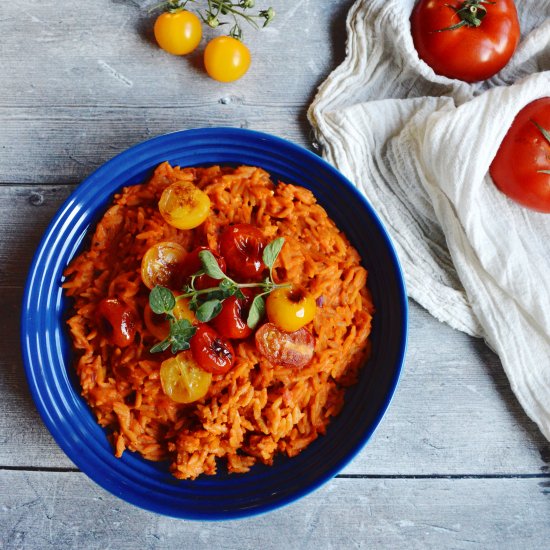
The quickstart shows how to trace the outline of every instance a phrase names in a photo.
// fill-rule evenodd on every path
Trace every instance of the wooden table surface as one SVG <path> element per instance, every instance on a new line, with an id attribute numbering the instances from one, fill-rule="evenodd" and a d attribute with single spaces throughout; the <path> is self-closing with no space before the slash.
<path id="1" fill-rule="evenodd" d="M 34 251 L 51 217 L 75 186 L 101 164 L 133 144 L 164 133 L 187 128 L 221 126 L 243 127 L 269 132 L 312 149 L 312 137 L 305 113 L 318 85 L 343 58 L 345 49 L 345 17 L 352 0 L 273 0 L 278 15 L 272 26 L 260 32 L 246 28 L 245 38 L 253 53 L 253 66 L 244 78 L 232 84 L 218 84 L 204 75 L 199 54 L 182 59 L 164 54 L 151 41 L 152 16 L 146 10 L 154 1 L 97 0 L 86 2 L 63 0 L 23 0 L 0 4 L 0 276 L 2 310 L 0 354 L 0 548 L 427 548 L 550 548 L 550 446 L 516 401 L 497 357 L 481 342 L 442 325 L 411 301 L 409 343 L 404 373 L 390 409 L 369 444 L 341 474 L 305 499 L 268 514 L 244 520 L 214 523 L 176 520 L 138 509 L 101 489 L 75 468 L 44 427 L 28 391 L 20 354 L 18 321 L 25 277 Z"/>

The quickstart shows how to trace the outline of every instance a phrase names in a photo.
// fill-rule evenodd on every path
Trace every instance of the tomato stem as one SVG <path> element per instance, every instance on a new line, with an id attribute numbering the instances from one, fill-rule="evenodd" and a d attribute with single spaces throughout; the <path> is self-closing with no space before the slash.
<path id="1" fill-rule="evenodd" d="M 488 4 L 492 5 L 496 3 L 488 0 L 465 0 L 459 8 L 456 7 L 449 4 L 444 5 L 451 8 L 460 19 L 458 23 L 445 28 L 434 31 L 435 32 L 452 31 L 465 26 L 472 27 L 479 27 L 481 24 L 483 19 L 487 13 L 487 8 L 482 4 Z"/>
<path id="2" fill-rule="evenodd" d="M 532 119 L 530 119 L 530 123 L 531 121 L 537 128 L 541 133 L 548 143 L 550 144 L 550 131 L 547 130 Z M 550 174 L 550 170 L 538 170 L 537 173 Z"/>

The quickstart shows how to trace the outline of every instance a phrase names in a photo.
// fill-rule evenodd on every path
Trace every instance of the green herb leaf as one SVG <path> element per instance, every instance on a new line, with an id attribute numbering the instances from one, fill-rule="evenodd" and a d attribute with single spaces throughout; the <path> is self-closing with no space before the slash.
<path id="1" fill-rule="evenodd" d="M 152 312 L 159 314 L 167 314 L 171 313 L 176 304 L 175 298 L 172 292 L 168 289 L 162 286 L 156 285 L 151 291 L 149 297 L 149 302 Z"/>
<path id="2" fill-rule="evenodd" d="M 199 253 L 199 257 L 203 266 L 204 270 L 206 274 L 215 279 L 225 279 L 226 276 L 221 269 L 214 255 L 208 250 L 204 250 Z"/>
<path id="3" fill-rule="evenodd" d="M 263 255 L 263 261 L 266 266 L 271 269 L 273 266 L 283 246 L 284 242 L 284 238 L 280 237 L 272 241 L 264 248 Z"/>
<path id="4" fill-rule="evenodd" d="M 254 329 L 260 321 L 263 316 L 265 312 L 265 302 L 262 295 L 257 295 L 254 299 L 251 305 L 248 315 L 247 320 L 247 324 L 249 328 Z"/>
<path id="5" fill-rule="evenodd" d="M 150 349 L 150 353 L 157 353 L 165 351 L 165 350 L 169 348 L 171 343 L 169 338 L 167 338 L 156 344 Z"/>
<path id="6" fill-rule="evenodd" d="M 190 348 L 190 344 L 188 340 L 182 337 L 176 336 L 178 337 L 175 337 L 171 338 L 171 351 L 174 355 L 180 351 L 184 351 Z"/>
<path id="7" fill-rule="evenodd" d="M 195 313 L 197 320 L 201 322 L 208 322 L 219 314 L 222 308 L 222 302 L 217 299 L 212 299 L 214 300 L 209 300 L 201 304 L 198 308 Z"/>
<path id="8" fill-rule="evenodd" d="M 192 325 L 190 321 L 186 319 L 170 320 L 170 335 L 169 339 L 171 344 L 171 350 L 173 354 L 190 348 L 190 340 L 196 332 L 196 327 Z"/>
<path id="9" fill-rule="evenodd" d="M 179 319 L 175 320 L 171 320 L 170 325 L 170 334 L 173 338 L 174 336 L 183 337 L 189 339 L 194 335 L 197 329 L 192 324 L 188 319 Z"/>

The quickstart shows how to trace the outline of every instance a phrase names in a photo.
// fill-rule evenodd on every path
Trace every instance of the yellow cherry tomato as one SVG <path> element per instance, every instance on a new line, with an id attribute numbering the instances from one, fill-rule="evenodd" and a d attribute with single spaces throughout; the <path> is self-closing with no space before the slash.
<path id="1" fill-rule="evenodd" d="M 187 10 L 184 10 L 173 13 L 165 12 L 158 16 L 154 25 L 154 33 L 156 41 L 161 48 L 169 53 L 177 55 L 184 55 L 189 53 L 196 49 L 199 44 L 202 37 L 202 28 L 200 20 L 197 16 Z"/>
<path id="2" fill-rule="evenodd" d="M 234 81 L 242 77 L 247 71 L 251 62 L 251 57 L 249 49 L 241 41 L 229 36 L 220 36 L 211 40 L 207 45 L 204 52 L 204 62 L 206 70 L 210 77 L 221 82 L 229 82 Z"/>
<path id="3" fill-rule="evenodd" d="M 166 316 L 154 313 L 151 309 L 149 303 L 147 303 L 144 309 L 144 321 L 146 326 L 149 331 L 157 340 L 161 341 L 168 337 L 170 329 L 169 321 L 164 317 Z M 177 300 L 175 308 L 173 310 L 173 314 L 176 319 L 186 319 L 193 324 L 197 322 L 195 314 L 189 307 L 189 299 L 185 298 L 181 298 Z"/>
<path id="4" fill-rule="evenodd" d="M 270 293 L 266 301 L 266 310 L 269 320 L 280 329 L 287 332 L 293 332 L 298 330 L 306 325 L 313 320 L 316 310 L 316 304 L 315 299 L 301 288 L 279 288 Z"/>
<path id="5" fill-rule="evenodd" d="M 181 289 L 183 285 L 183 279 L 182 270 L 187 254 L 185 248 L 178 243 L 165 241 L 154 245 L 147 250 L 142 259 L 141 268 L 141 275 L 143 283 L 150 289 L 157 285 L 164 286 L 171 289 Z"/>
<path id="6" fill-rule="evenodd" d="M 179 229 L 192 229 L 197 227 L 205 221 L 210 211 L 210 200 L 207 194 L 189 182 L 181 181 L 170 185 L 162 193 L 159 203 L 159 211 L 167 223 Z"/>
<path id="7" fill-rule="evenodd" d="M 178 403 L 190 403 L 200 399 L 206 395 L 212 380 L 212 374 L 201 369 L 195 361 L 190 351 L 184 351 L 162 362 L 160 370 L 161 385 L 165 394 Z"/>

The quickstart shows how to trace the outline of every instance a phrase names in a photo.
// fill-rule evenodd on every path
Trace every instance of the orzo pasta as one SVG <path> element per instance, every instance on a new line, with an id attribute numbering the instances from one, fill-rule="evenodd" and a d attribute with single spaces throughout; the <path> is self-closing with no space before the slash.
<path id="1" fill-rule="evenodd" d="M 216 459 L 224 459 L 229 472 L 247 472 L 257 461 L 270 465 L 278 453 L 292 457 L 325 432 L 330 420 L 344 405 L 345 389 L 355 382 L 369 352 L 369 337 L 373 307 L 367 285 L 367 273 L 358 254 L 308 189 L 282 182 L 274 183 L 263 169 L 246 166 L 236 167 L 178 168 L 165 163 L 158 166 L 148 183 L 123 188 L 98 224 L 88 246 L 67 266 L 63 287 L 74 303 L 68 324 L 77 356 L 76 366 L 83 396 L 97 417 L 99 424 L 107 429 L 118 458 L 125 450 L 136 451 L 148 460 L 170 460 L 172 475 L 185 480 L 216 473 Z M 317 305 L 314 318 L 306 327 L 315 342 L 313 358 L 303 368 L 273 364 L 257 350 L 253 335 L 234 342 L 234 364 L 227 373 L 211 375 L 205 396 L 188 404 L 174 401 L 164 392 L 159 373 L 161 364 L 171 355 L 170 349 L 155 355 L 149 351 L 158 341 L 144 320 L 150 291 L 141 280 L 141 263 L 146 252 L 160 242 L 178 243 L 188 253 L 201 245 L 217 252 L 221 228 L 234 224 L 253 224 L 268 241 L 284 236 L 284 244 L 273 269 L 274 279 L 299 285 L 315 298 Z M 210 212 L 205 222 L 193 229 L 179 229 L 165 222 L 158 209 L 159 197 L 169 184 L 186 180 L 205 192 L 210 200 Z M 108 298 L 123 306 L 132 319 L 131 345 L 109 339 L 99 307 Z"/>

